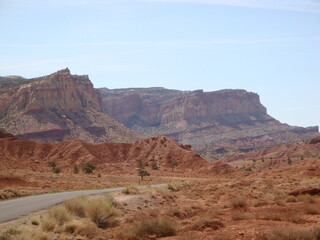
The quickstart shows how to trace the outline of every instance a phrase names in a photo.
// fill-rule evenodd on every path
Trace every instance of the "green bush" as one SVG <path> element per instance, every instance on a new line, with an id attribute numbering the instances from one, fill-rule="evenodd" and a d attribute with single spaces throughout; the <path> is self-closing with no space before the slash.
<path id="1" fill-rule="evenodd" d="M 75 165 L 73 168 L 73 170 L 74 174 L 78 174 L 79 172 L 79 170 L 77 166 Z"/>
<path id="2" fill-rule="evenodd" d="M 86 163 L 85 164 L 82 169 L 83 169 L 84 173 L 89 174 L 93 173 L 93 169 L 94 170 L 97 168 L 95 166 L 88 162 Z"/>
<path id="3" fill-rule="evenodd" d="M 152 167 L 151 165 L 152 169 L 153 170 L 158 170 L 159 169 L 156 163 L 152 163 Z"/>
<path id="4" fill-rule="evenodd" d="M 53 170 L 54 173 L 59 174 L 61 172 L 61 168 L 59 167 L 55 167 Z"/>
<path id="5" fill-rule="evenodd" d="M 52 169 L 52 170 L 57 166 L 56 162 L 52 161 L 51 161 L 47 163 L 49 164 L 48 165 L 53 168 Z"/>

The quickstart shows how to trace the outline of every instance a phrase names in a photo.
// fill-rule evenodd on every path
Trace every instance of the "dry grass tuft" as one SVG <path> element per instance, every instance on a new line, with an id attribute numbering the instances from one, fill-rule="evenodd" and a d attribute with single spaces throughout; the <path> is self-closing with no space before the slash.
<path id="1" fill-rule="evenodd" d="M 320 239 L 320 229 L 318 228 L 308 229 L 310 228 L 303 228 L 288 226 L 278 226 L 269 232 L 265 234 L 261 237 L 261 240 L 316 240 Z"/>
<path id="2" fill-rule="evenodd" d="M 92 222 L 89 220 L 84 219 L 84 220 L 81 221 L 81 223 L 76 230 L 76 232 L 74 233 L 81 235 L 81 236 L 85 236 L 91 239 L 92 238 L 95 236 L 98 230 L 96 225 Z"/>
<path id="3" fill-rule="evenodd" d="M 308 194 L 303 194 L 305 195 L 298 195 L 297 197 L 298 201 L 308 203 L 315 203 L 316 201 L 314 197 Z"/>
<path id="4" fill-rule="evenodd" d="M 123 240 L 130 240 L 149 239 L 148 236 L 162 237 L 173 236 L 177 234 L 175 233 L 179 230 L 178 229 L 177 225 L 167 218 L 157 217 L 159 218 L 145 218 L 143 219 L 138 223 L 130 229 L 124 232 L 125 231 L 118 232 L 115 237 L 116 239 Z"/>
<path id="5" fill-rule="evenodd" d="M 231 199 L 230 204 L 232 208 L 237 209 L 241 209 L 239 208 L 245 209 L 249 206 L 248 205 L 247 199 L 246 199 L 243 197 L 239 197 Z"/>
<path id="6" fill-rule="evenodd" d="M 257 214 L 256 218 L 258 219 L 276 221 L 285 221 L 295 223 L 304 223 L 305 221 L 303 218 L 303 212 L 299 210 L 295 209 L 287 208 L 282 208 L 280 209 L 267 209 Z"/>
<path id="7" fill-rule="evenodd" d="M 70 221 L 73 218 L 71 214 L 67 211 L 65 207 L 61 206 L 59 207 L 51 208 L 48 212 L 48 217 L 54 219 L 57 225 L 61 226 L 65 223 Z"/>
<path id="8" fill-rule="evenodd" d="M 78 234 L 82 236 L 85 236 L 90 238 L 94 237 L 97 232 L 97 228 L 95 224 L 89 220 L 87 219 L 82 219 L 80 220 L 73 220 L 65 225 L 64 228 L 64 232 L 66 232 L 72 234 Z"/>
<path id="9" fill-rule="evenodd" d="M 64 205 L 67 210 L 74 215 L 78 216 L 79 217 L 84 217 L 85 215 L 85 211 L 86 205 L 88 202 L 88 198 L 84 196 L 80 196 L 78 197 L 64 202 Z"/>
<path id="10" fill-rule="evenodd" d="M 289 196 L 286 201 L 286 202 L 290 203 L 294 202 L 298 202 L 298 199 L 294 196 Z"/>
<path id="11" fill-rule="evenodd" d="M 29 231 L 31 230 L 24 230 L 26 231 L 22 231 L 22 233 L 14 238 L 16 240 L 47 240 L 49 239 L 48 234 L 40 230 L 35 230 Z"/>
<path id="12" fill-rule="evenodd" d="M 32 225 L 34 225 L 38 226 L 39 225 L 39 221 L 36 219 L 32 219 L 31 222 Z"/>
<path id="13" fill-rule="evenodd" d="M 168 189 L 172 191 L 177 191 L 181 190 L 182 186 L 181 184 L 173 183 L 168 183 L 167 186 Z"/>
<path id="14" fill-rule="evenodd" d="M 237 221 L 241 220 L 245 220 L 249 219 L 249 215 L 247 213 L 238 211 L 236 211 L 232 213 L 231 216 L 232 220 Z"/>
<path id="15" fill-rule="evenodd" d="M 122 191 L 122 193 L 129 195 L 130 194 L 137 194 L 139 193 L 139 189 L 135 186 L 128 186 L 127 188 Z"/>
<path id="16" fill-rule="evenodd" d="M 320 211 L 319 206 L 312 204 L 305 204 L 302 208 L 305 214 L 315 215 L 319 215 L 320 213 Z"/>
<path id="17" fill-rule="evenodd" d="M 200 231 L 202 231 L 208 228 L 210 228 L 214 230 L 216 230 L 222 227 L 224 227 L 224 224 L 218 219 L 203 218 L 194 223 L 192 227 L 191 226 L 191 230 Z"/>
<path id="18" fill-rule="evenodd" d="M 56 221 L 53 219 L 49 217 L 46 217 L 46 218 L 42 220 L 41 225 L 41 229 L 47 232 L 52 232 L 54 230 L 56 225 Z"/>
<path id="19" fill-rule="evenodd" d="M 116 215 L 116 210 L 112 203 L 108 201 L 103 200 L 105 199 L 97 198 L 99 199 L 94 199 L 88 202 L 87 206 L 86 207 L 86 214 L 99 228 L 103 228 L 104 229 L 108 227 L 110 225 L 109 218 Z"/>

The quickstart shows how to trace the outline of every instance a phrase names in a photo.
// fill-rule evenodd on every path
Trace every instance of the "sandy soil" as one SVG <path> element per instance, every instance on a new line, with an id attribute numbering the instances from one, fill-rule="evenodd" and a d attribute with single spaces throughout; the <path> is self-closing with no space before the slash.
<path id="1" fill-rule="evenodd" d="M 175 182 L 171 188 L 147 189 L 135 194 L 118 193 L 113 196 L 117 202 L 118 213 L 114 220 L 116 224 L 105 229 L 99 229 L 94 237 L 88 238 L 74 234 L 60 233 L 48 233 L 49 239 L 66 239 L 70 240 L 81 239 L 131 239 L 123 233 L 128 232 L 144 219 L 165 218 L 178 227 L 175 235 L 166 237 L 149 236 L 144 239 L 164 239 L 169 240 L 173 239 L 226 240 L 232 239 L 247 240 L 262 239 L 263 234 L 267 234 L 278 226 L 310 229 L 319 226 L 320 218 L 320 201 L 319 196 L 301 196 L 295 197 L 287 195 L 296 189 L 319 188 L 319 181 L 320 171 L 309 167 L 318 164 L 318 160 L 314 159 L 304 163 L 282 168 L 255 173 L 247 176 L 225 176 L 194 178 L 178 177 L 163 176 L 151 177 L 143 183 Z M 58 175 L 45 173 L 38 175 L 34 173 L 25 173 L 13 170 L 9 172 L 15 177 L 32 184 L 28 187 L 19 186 L 23 189 L 32 188 L 47 192 L 51 189 L 62 190 L 69 188 L 75 189 L 86 182 L 86 188 L 98 188 L 102 187 L 132 185 L 137 182 L 138 177 L 134 175 L 120 176 L 90 176 L 82 174 L 75 176 L 71 174 Z M 26 226 L 36 229 L 40 228 L 31 224 L 32 219 L 37 218 L 46 213 L 39 213 L 13 222 L 0 225 L 3 232 L 21 226 Z M 44 185 L 51 183 L 50 188 Z M 19 184 L 11 187 L 18 188 Z"/>

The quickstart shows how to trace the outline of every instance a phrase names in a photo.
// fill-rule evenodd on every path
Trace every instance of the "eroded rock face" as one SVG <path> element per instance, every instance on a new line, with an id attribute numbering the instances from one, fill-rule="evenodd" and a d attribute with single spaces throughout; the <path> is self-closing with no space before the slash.
<path id="1" fill-rule="evenodd" d="M 118 89 L 114 90 L 104 89 L 99 89 L 101 93 L 102 99 L 103 111 L 127 126 L 139 132 L 141 135 L 149 137 L 156 135 L 161 135 L 168 136 L 184 144 L 190 144 L 201 152 L 205 153 L 209 152 L 213 153 L 221 147 L 225 148 L 224 154 L 228 154 L 231 146 L 235 146 L 237 152 L 239 150 L 246 152 L 257 148 L 271 146 L 282 143 L 299 141 L 313 137 L 318 134 L 318 127 L 304 128 L 294 127 L 281 123 L 267 114 L 267 110 L 260 102 L 259 96 L 255 93 L 248 92 L 244 90 L 224 90 L 212 92 L 203 92 L 202 90 L 192 91 L 186 91 L 170 90 L 162 88 L 141 88 L 139 89 Z"/>
<path id="2" fill-rule="evenodd" d="M 48 76 L 33 79 L 13 78 L 2 78 L 0 82 L 0 126 L 15 135 L 31 139 L 49 142 L 57 142 L 77 138 L 91 142 L 102 141 L 133 141 L 137 139 L 138 135 L 117 122 L 102 112 L 101 98 L 99 92 L 95 89 L 87 76 L 71 75 L 69 69 L 64 69 Z"/>
<path id="3" fill-rule="evenodd" d="M 182 124 L 185 122 L 191 123 L 195 121 L 205 122 L 224 115 L 245 114 L 266 114 L 266 108 L 260 104 L 259 95 L 243 90 L 224 90 L 213 92 L 204 92 L 201 90 L 186 92 L 175 90 L 171 90 L 160 88 L 152 88 L 148 89 L 122 89 L 116 90 L 100 89 L 103 100 L 103 111 L 111 115 L 117 120 L 131 126 L 141 126 L 146 127 L 159 126 L 171 124 Z"/>

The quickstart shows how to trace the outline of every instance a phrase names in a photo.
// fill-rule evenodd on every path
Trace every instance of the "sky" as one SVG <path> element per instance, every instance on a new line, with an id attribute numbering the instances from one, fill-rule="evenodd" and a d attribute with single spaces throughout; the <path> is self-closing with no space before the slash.
<path id="1" fill-rule="evenodd" d="M 68 67 L 72 74 L 88 75 L 96 88 L 163 87 L 171 89 L 212 91 L 224 89 L 243 89 L 259 94 L 261 102 L 268 110 L 268 114 L 280 121 L 295 126 L 320 126 L 320 0 L 44 0 L 0 0 L 0 76 L 17 75 L 29 78 L 47 75 Z"/>

